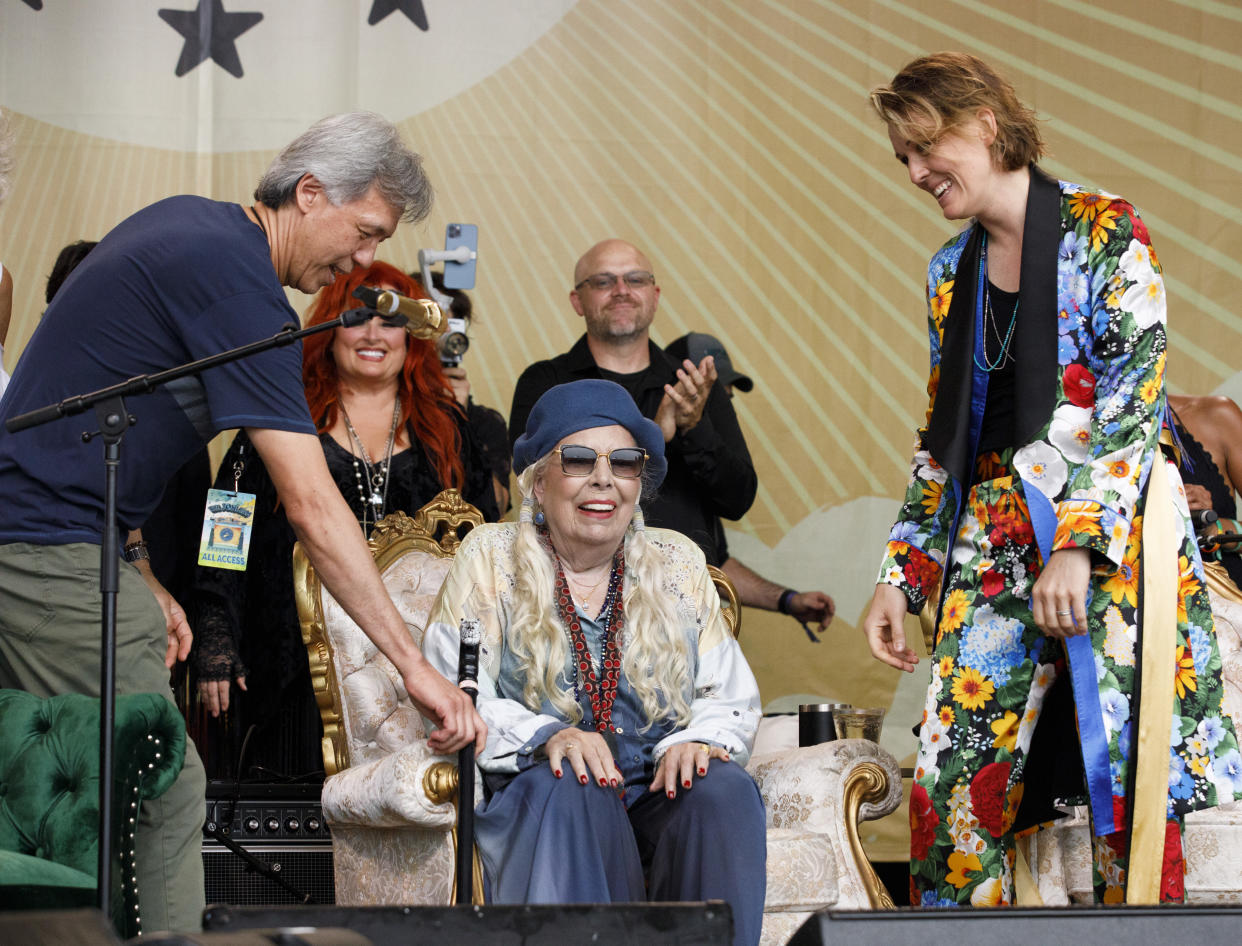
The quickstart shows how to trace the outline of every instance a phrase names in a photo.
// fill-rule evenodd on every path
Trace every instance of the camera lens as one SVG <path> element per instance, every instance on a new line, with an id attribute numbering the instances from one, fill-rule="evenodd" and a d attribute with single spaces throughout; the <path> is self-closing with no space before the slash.
<path id="1" fill-rule="evenodd" d="M 440 349 L 445 355 L 459 356 L 463 355 L 468 349 L 469 345 L 469 339 L 464 333 L 454 332 L 443 336 L 440 343 Z"/>
<path id="2" fill-rule="evenodd" d="M 451 224 L 448 226 L 447 233 L 448 237 L 454 239 L 459 238 L 461 234 L 461 226 L 456 224 Z"/>

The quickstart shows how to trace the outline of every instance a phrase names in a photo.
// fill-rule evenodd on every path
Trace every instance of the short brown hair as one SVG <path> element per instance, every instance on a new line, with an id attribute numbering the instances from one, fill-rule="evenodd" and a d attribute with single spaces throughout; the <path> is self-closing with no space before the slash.
<path id="1" fill-rule="evenodd" d="M 870 95 L 870 102 L 881 118 L 904 138 L 923 149 L 930 149 L 945 135 L 975 119 L 980 109 L 989 109 L 996 117 L 997 135 L 991 146 L 993 161 L 1004 170 L 1018 170 L 1036 161 L 1045 151 L 1035 112 L 1020 101 L 1010 83 L 981 59 L 965 53 L 941 52 L 918 58 L 905 66 L 888 85 L 875 88 Z"/>

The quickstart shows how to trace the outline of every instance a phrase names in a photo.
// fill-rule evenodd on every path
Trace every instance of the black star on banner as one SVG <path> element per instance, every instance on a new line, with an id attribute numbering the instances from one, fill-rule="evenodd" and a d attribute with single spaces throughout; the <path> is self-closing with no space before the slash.
<path id="1" fill-rule="evenodd" d="M 422 0 L 373 0 L 372 8 L 368 17 L 368 24 L 374 26 L 390 14 L 399 10 L 403 13 L 422 31 L 429 31 L 429 25 Z"/>
<path id="2" fill-rule="evenodd" d="M 199 0 L 195 11 L 185 11 L 163 8 L 158 11 L 159 16 L 186 39 L 174 75 L 181 77 L 209 58 L 235 77 L 242 78 L 243 70 L 235 44 L 235 39 L 263 19 L 262 13 L 226 13 L 223 8 L 223 0 Z"/>

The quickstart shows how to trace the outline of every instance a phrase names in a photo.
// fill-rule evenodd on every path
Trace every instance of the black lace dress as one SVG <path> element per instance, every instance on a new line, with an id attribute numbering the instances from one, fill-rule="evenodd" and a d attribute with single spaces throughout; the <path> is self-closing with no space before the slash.
<path id="1" fill-rule="evenodd" d="M 244 432 L 240 432 L 220 465 L 215 487 L 234 489 L 233 467 L 240 458 L 244 466 L 238 488 L 257 495 L 247 571 L 197 567 L 191 609 L 195 641 L 191 659 L 194 688 L 200 680 L 226 680 L 244 674 L 248 691 L 232 687 L 230 712 L 212 721 L 204 712 L 193 728 L 209 777 L 300 781 L 322 779 L 321 725 L 312 690 L 306 651 L 301 636 L 292 586 L 292 553 L 296 537 L 277 500 L 275 486 Z M 411 448 L 394 454 L 384 514 L 399 510 L 412 514 L 441 492 L 442 483 L 410 429 Z M 466 480 L 462 495 L 490 521 L 498 519 L 490 472 L 465 424 L 460 422 Z M 330 472 L 357 519 L 361 520 L 363 508 L 352 454 L 325 433 L 320 437 Z M 368 511 L 368 530 L 374 526 L 374 513 Z"/>
<path id="2" fill-rule="evenodd" d="M 1208 452 L 1194 437 L 1182 423 L 1175 413 L 1171 412 L 1182 447 L 1183 457 L 1181 472 L 1184 483 L 1202 486 L 1210 493 L 1213 511 L 1222 519 L 1237 519 L 1237 511 L 1232 487 L 1225 479 Z M 1226 551 L 1221 550 L 1214 553 L 1204 553 L 1204 557 L 1221 562 L 1235 584 L 1242 590 L 1242 554 L 1232 550 Z"/>

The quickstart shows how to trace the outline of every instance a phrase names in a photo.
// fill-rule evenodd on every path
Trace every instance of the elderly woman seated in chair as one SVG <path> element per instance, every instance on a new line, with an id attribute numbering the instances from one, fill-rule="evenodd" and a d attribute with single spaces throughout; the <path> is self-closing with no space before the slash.
<path id="1" fill-rule="evenodd" d="M 479 709 L 490 730 L 479 760 L 485 791 L 474 822 L 491 902 L 506 903 L 726 900 L 732 907 L 737 945 L 758 943 L 765 895 L 765 814 L 757 787 L 744 768 L 760 718 L 759 690 L 742 652 L 728 631 L 701 550 L 677 532 L 645 528 L 638 503 L 665 475 L 664 439 L 657 425 L 642 416 L 626 390 L 611 381 L 584 380 L 553 387 L 538 400 L 513 453 L 521 499 L 520 522 L 478 526 L 463 542 L 432 613 L 424 645 L 429 660 L 455 680 L 461 618 L 481 621 Z"/>

